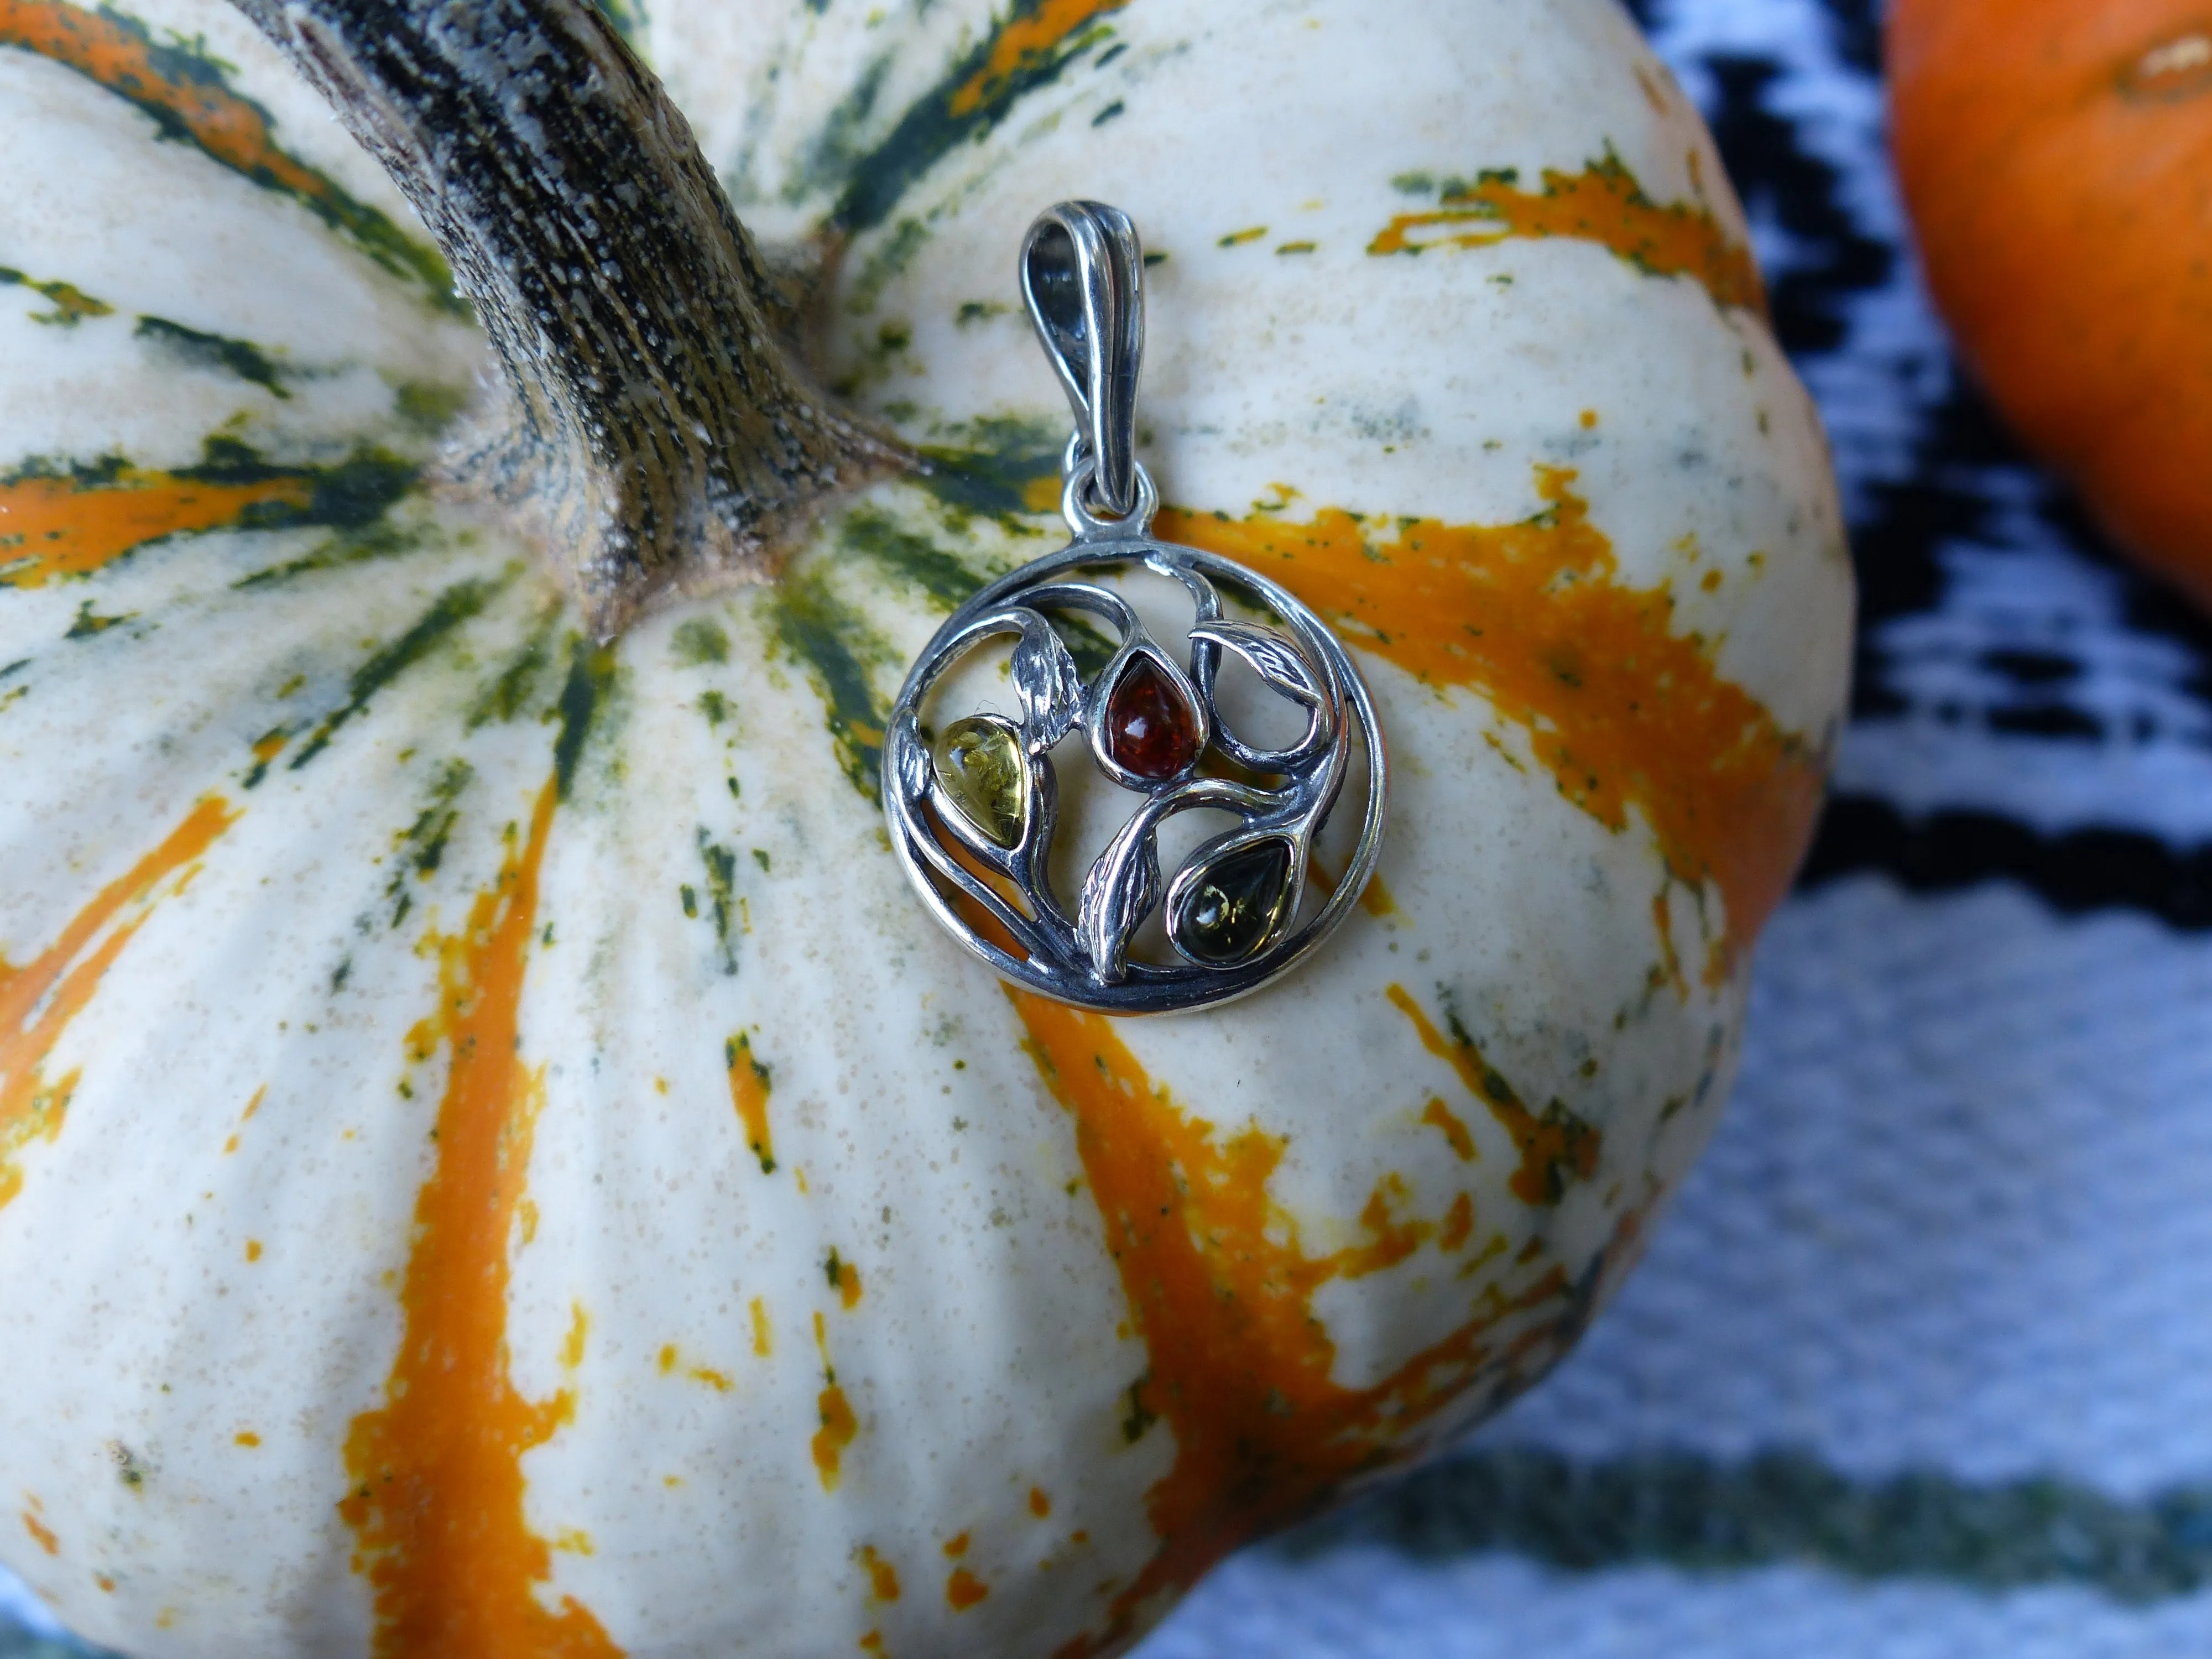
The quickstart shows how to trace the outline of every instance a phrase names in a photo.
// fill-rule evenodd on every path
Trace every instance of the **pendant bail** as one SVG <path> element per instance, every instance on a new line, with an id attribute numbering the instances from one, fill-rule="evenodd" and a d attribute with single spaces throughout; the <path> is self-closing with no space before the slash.
<path id="1" fill-rule="evenodd" d="M 1091 463 L 1097 505 L 1114 518 L 1127 517 L 1138 505 L 1134 410 L 1144 338 L 1141 245 L 1131 220 L 1118 209 L 1094 202 L 1070 201 L 1048 208 L 1034 222 L 1024 240 L 1019 264 L 1021 290 L 1043 349 L 1057 371 L 1075 415 L 1076 435 L 1069 453 L 1071 476 L 1085 459 Z"/>

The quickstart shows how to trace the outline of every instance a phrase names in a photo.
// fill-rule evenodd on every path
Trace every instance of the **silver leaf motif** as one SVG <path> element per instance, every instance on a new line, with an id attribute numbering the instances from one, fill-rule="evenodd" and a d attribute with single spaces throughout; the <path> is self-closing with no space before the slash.
<path id="1" fill-rule="evenodd" d="M 1308 708 L 1319 706 L 1325 696 L 1320 675 L 1292 643 L 1274 630 L 1248 623 L 1224 618 L 1200 623 L 1191 629 L 1190 638 L 1222 646 L 1243 659 L 1269 687 Z"/>
<path id="2" fill-rule="evenodd" d="M 1109 984 L 1124 977 L 1127 941 L 1157 901 L 1160 886 L 1158 862 L 1151 830 L 1141 817 L 1125 828 L 1098 859 L 1086 876 L 1079 902 L 1078 925 L 1095 979 Z"/>
<path id="3" fill-rule="evenodd" d="M 921 738 L 917 717 L 910 712 L 894 725 L 890 735 L 890 769 L 907 800 L 919 802 L 927 797 L 933 780 L 933 761 L 927 746 Z"/>
<path id="4" fill-rule="evenodd" d="M 1084 690 L 1080 671 L 1058 632 L 1036 611 L 1023 611 L 1023 632 L 1012 656 L 1011 678 L 1021 712 L 1022 724 L 1033 750 L 1047 750 L 1058 743 L 1071 728 L 1082 705 Z"/>

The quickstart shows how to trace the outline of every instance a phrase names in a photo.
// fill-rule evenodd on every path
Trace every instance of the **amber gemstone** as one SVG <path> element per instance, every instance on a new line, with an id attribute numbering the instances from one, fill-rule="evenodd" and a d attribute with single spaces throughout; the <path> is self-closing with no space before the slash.
<path id="1" fill-rule="evenodd" d="M 1176 943 L 1188 956 L 1216 966 L 1233 965 L 1253 955 L 1273 935 L 1284 916 L 1290 892 L 1291 858 L 1289 846 L 1280 840 L 1268 839 L 1245 847 L 1222 857 L 1186 890 L 1180 902 Z"/>
<path id="2" fill-rule="evenodd" d="M 963 816 L 995 845 L 1011 848 L 1019 842 L 1027 814 L 1030 778 L 1018 739 L 1009 727 L 984 717 L 969 717 L 950 726 L 939 743 L 933 759 L 939 782 Z"/>
<path id="3" fill-rule="evenodd" d="M 1198 757 L 1200 736 L 1194 712 L 1174 684 L 1148 657 L 1133 656 L 1107 699 L 1103 738 L 1106 754 L 1124 770 L 1152 782 L 1173 778 L 1188 769 Z"/>

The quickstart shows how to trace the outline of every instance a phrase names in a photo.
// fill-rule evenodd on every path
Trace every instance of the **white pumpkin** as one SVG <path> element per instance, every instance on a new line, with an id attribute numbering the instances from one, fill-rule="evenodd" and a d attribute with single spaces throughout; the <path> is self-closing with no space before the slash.
<path id="1" fill-rule="evenodd" d="M 1226 1550 L 1448 1437 L 1534 1381 L 1577 1335 L 1713 1125 L 1735 1062 L 1750 945 L 1802 850 L 1845 691 L 1850 586 L 1821 434 L 1762 319 L 1741 219 L 1697 117 L 1610 0 L 1027 0 L 995 16 L 988 0 L 654 1 L 632 29 L 756 234 L 838 244 L 817 334 L 823 379 L 933 466 L 833 497 L 775 579 L 647 606 L 605 650 L 542 571 L 524 521 L 419 481 L 485 354 L 392 186 L 261 34 L 220 4 L 134 0 L 131 15 L 0 0 L 0 1555 L 86 1636 L 139 1655 L 1097 1655 L 1123 1647 Z M 1037 210 L 1071 196 L 1124 207 L 1153 252 L 1141 449 L 1170 506 L 1160 532 L 1258 565 L 1338 624 L 1373 686 L 1396 769 L 1379 882 L 1315 963 L 1255 999 L 1191 1017 L 1120 1023 L 1010 994 L 932 925 L 889 856 L 874 783 L 880 720 L 905 664 L 963 592 L 1060 542 L 1054 472 L 1067 415 L 1013 290 L 1014 252 Z"/>

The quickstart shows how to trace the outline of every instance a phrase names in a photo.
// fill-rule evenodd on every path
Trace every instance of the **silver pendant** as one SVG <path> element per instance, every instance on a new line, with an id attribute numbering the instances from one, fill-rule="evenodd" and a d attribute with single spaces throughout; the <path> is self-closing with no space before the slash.
<path id="1" fill-rule="evenodd" d="M 1370 694 L 1346 650 L 1316 615 L 1282 587 L 1231 560 L 1150 536 L 1158 496 L 1135 453 L 1135 396 L 1143 341 L 1141 248 L 1127 216 L 1098 203 L 1066 202 L 1046 210 L 1024 238 L 1019 275 L 1030 316 L 1073 405 L 1078 425 L 1064 457 L 1062 509 L 1074 538 L 1065 550 L 1024 565 L 977 592 L 945 622 L 910 670 L 888 722 L 882 786 L 893 847 L 923 902 L 963 945 L 1011 981 L 1049 998 L 1109 1013 L 1190 1011 L 1252 993 L 1294 969 L 1346 919 L 1373 873 L 1380 853 L 1387 778 L 1384 745 Z M 1055 759 L 1081 750 L 1109 785 L 1139 797 L 1134 811 L 1090 864 L 1071 908 L 1055 890 L 1051 869 L 1062 803 Z M 1354 780 L 1364 787 L 1357 833 L 1334 884 L 1316 875 L 1315 843 Z M 1198 808 L 1232 816 L 1236 825 L 1199 842 L 1164 884 L 1159 839 L 1171 818 Z M 1237 718 L 1283 728 L 1273 743 L 1240 738 L 1220 708 L 1224 664 L 1232 658 L 1251 671 Z M 1156 639 L 1133 599 L 1157 617 L 1163 594 L 1192 615 L 1181 653 Z M 993 641 L 1010 681 L 1012 712 L 987 708 Z M 1086 676 L 1079 656 L 1106 659 Z"/>

